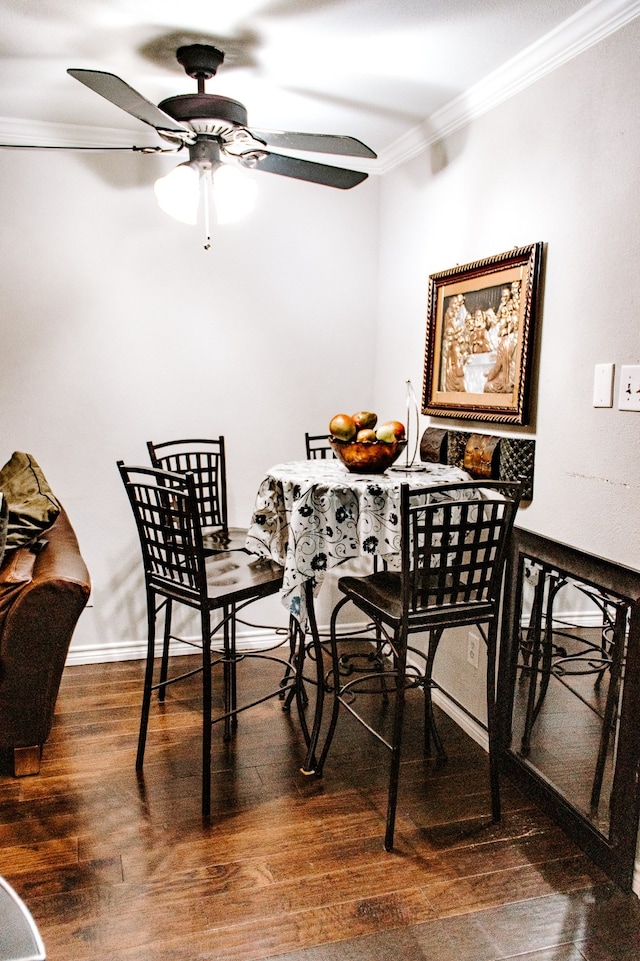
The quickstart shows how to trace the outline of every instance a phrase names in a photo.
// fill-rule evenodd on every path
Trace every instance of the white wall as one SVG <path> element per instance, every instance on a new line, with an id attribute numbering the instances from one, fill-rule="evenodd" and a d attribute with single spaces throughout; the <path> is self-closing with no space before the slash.
<path id="1" fill-rule="evenodd" d="M 304 457 L 304 430 L 324 431 L 333 412 L 371 404 L 375 345 L 378 183 L 374 178 L 349 192 L 254 173 L 260 187 L 259 208 L 247 223 L 214 231 L 213 248 L 205 253 L 200 230 L 173 221 L 156 208 L 151 185 L 161 169 L 157 157 L 0 151 L 0 208 L 3 212 L 0 257 L 1 324 L 0 353 L 1 463 L 16 449 L 32 453 L 69 513 L 93 580 L 92 607 L 83 614 L 73 642 L 72 655 L 123 652 L 146 634 L 139 553 L 133 522 L 115 462 L 146 463 L 146 440 L 224 434 L 227 440 L 231 523 L 247 525 L 263 470 L 275 462 Z M 274 600 L 273 617 L 285 623 L 284 609 Z"/>
<path id="2" fill-rule="evenodd" d="M 634 267 L 640 246 L 640 200 L 637 171 L 640 142 L 640 73 L 636 53 L 640 37 L 638 20 L 453 136 L 429 155 L 425 154 L 384 178 L 381 221 L 381 283 L 377 381 L 378 405 L 388 404 L 398 382 L 409 376 L 418 385 L 422 379 L 428 274 L 540 240 L 546 243 L 546 271 L 539 329 L 539 369 L 530 428 L 505 432 L 531 434 L 537 438 L 534 501 L 519 517 L 520 525 L 640 569 L 640 492 L 637 463 L 640 414 L 592 408 L 594 364 L 599 363 L 640 363 L 637 310 L 640 299 L 640 277 Z M 433 168 L 445 156 L 443 169 Z"/>
<path id="3" fill-rule="evenodd" d="M 376 391 L 379 406 L 391 406 L 405 378 L 422 385 L 428 274 L 538 241 L 544 241 L 546 266 L 538 336 L 538 351 L 532 419 L 528 428 L 502 430 L 536 437 L 534 502 L 519 512 L 519 525 L 632 567 L 640 568 L 640 491 L 638 461 L 640 414 L 592 408 L 593 372 L 596 363 L 616 363 L 616 399 L 620 364 L 640 363 L 637 309 L 640 302 L 640 276 L 634 266 L 640 249 L 640 200 L 637 171 L 640 148 L 640 69 L 637 56 L 640 37 L 638 20 L 383 179 L 381 206 L 381 259 Z M 450 659 L 475 710 L 483 711 L 478 673 L 469 673 L 464 650 Z M 424 422 L 452 426 L 456 421 L 424 418 Z M 459 421 L 459 427 L 483 429 L 477 422 Z M 500 433 L 500 425 L 487 428 Z"/>

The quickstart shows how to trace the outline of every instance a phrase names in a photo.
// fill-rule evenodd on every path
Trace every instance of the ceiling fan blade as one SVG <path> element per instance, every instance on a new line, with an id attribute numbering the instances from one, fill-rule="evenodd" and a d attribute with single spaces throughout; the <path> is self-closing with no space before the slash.
<path id="1" fill-rule="evenodd" d="M 244 166 L 297 179 L 344 189 L 352 188 L 367 178 L 369 174 L 333 166 L 261 151 L 251 151 L 244 154 L 240 154 L 238 159 Z"/>
<path id="2" fill-rule="evenodd" d="M 358 139 L 347 136 L 264 130 L 251 128 L 250 133 L 269 146 L 290 150 L 297 150 L 376 159 L 376 153 Z"/>
<path id="3" fill-rule="evenodd" d="M 149 147 L 127 146 L 113 146 L 105 145 L 95 146 L 64 144 L 18 144 L 0 143 L 0 149 L 31 150 L 60 150 L 82 152 L 103 152 L 116 151 L 137 152 L 145 154 L 166 153 L 173 153 L 182 148 L 165 149 L 158 146 Z"/>
<path id="4" fill-rule="evenodd" d="M 68 69 L 67 73 L 110 102 L 136 118 L 160 131 L 179 135 L 186 141 L 192 142 L 196 137 L 189 129 L 165 113 L 117 76 L 107 72 L 79 69 Z"/>

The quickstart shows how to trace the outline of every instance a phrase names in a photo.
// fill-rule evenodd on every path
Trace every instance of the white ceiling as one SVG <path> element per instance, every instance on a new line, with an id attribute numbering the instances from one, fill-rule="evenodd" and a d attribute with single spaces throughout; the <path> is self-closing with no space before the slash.
<path id="1" fill-rule="evenodd" d="M 13 123 L 28 143 L 46 132 L 46 125 L 70 124 L 109 129 L 109 133 L 131 132 L 131 142 L 157 144 L 156 134 L 67 75 L 67 67 L 98 69 L 115 73 L 154 103 L 174 94 L 195 92 L 195 85 L 174 58 L 180 44 L 194 42 L 212 43 L 226 52 L 225 62 L 206 90 L 242 101 L 249 111 L 249 126 L 356 136 L 381 154 L 489 76 L 519 61 L 527 63 L 537 50 L 552 49 L 554 37 L 568 44 L 576 34 L 593 35 L 595 24 L 605 22 L 614 30 L 618 19 L 638 15 L 640 0 L 441 0 L 170 0 L 0 0 L 0 140 Z"/>

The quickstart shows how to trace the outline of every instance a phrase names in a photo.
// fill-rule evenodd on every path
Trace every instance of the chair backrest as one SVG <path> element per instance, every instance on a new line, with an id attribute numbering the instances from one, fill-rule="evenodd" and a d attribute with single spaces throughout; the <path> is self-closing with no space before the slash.
<path id="1" fill-rule="evenodd" d="M 336 456 L 328 441 L 328 434 L 312 435 L 307 432 L 305 435 L 305 439 L 307 459 L 332 459 Z"/>
<path id="2" fill-rule="evenodd" d="M 506 552 L 520 498 L 521 485 L 517 482 L 471 482 L 414 489 L 405 484 L 401 491 L 402 551 L 402 592 L 405 609 L 409 615 L 439 607 L 451 612 L 456 608 L 461 616 L 483 605 L 492 605 L 497 614 Z"/>
<path id="3" fill-rule="evenodd" d="M 227 512 L 226 464 L 224 436 L 213 439 L 194 439 L 178 440 L 154 444 L 151 440 L 147 444 L 149 455 L 153 467 L 169 472 L 182 474 L 189 473 L 193 475 L 201 525 L 204 533 L 214 530 L 226 531 L 228 527 Z"/>
<path id="4" fill-rule="evenodd" d="M 172 473 L 154 468 L 126 466 L 118 460 L 118 466 L 134 515 L 140 540 L 147 589 L 151 588 L 193 606 L 199 606 L 207 594 L 204 552 L 193 475 Z"/>

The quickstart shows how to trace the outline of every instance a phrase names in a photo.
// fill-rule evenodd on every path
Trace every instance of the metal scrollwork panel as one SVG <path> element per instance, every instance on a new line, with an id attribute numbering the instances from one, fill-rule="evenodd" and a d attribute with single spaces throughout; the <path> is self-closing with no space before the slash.
<path id="1" fill-rule="evenodd" d="M 533 792 L 577 841 L 625 888 L 631 886 L 640 803 L 636 773 L 640 763 L 640 740 L 635 722 L 640 704 L 638 673 L 640 665 L 640 573 L 528 532 L 516 530 L 512 569 L 506 597 L 501 666 L 504 759 L 506 769 Z"/>

